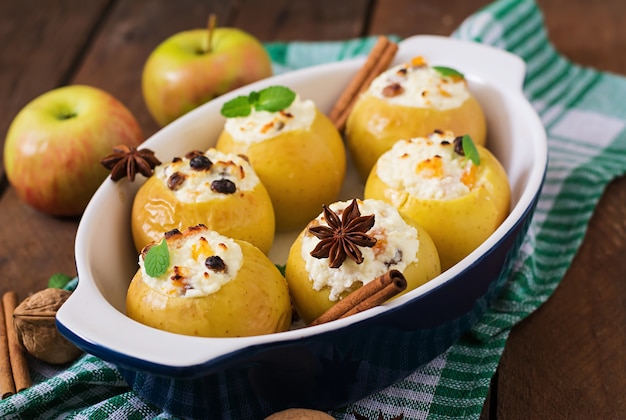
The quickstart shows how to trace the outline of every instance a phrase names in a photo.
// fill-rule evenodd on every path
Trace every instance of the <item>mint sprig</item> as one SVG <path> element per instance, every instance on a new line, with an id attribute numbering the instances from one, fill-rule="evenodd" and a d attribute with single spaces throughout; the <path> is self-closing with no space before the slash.
<path id="1" fill-rule="evenodd" d="M 462 138 L 461 143 L 463 152 L 465 156 L 469 159 L 476 165 L 480 165 L 480 158 L 478 150 L 474 143 L 470 135 L 465 134 Z"/>
<path id="2" fill-rule="evenodd" d="M 460 72 L 455 69 L 449 67 L 441 66 L 433 66 L 432 68 L 438 72 L 441 76 L 446 77 L 455 77 L 463 79 L 465 78 L 463 73 Z"/>
<path id="3" fill-rule="evenodd" d="M 225 118 L 244 117 L 250 115 L 253 108 L 258 111 L 278 112 L 290 106 L 295 99 L 296 95 L 291 89 L 283 86 L 271 86 L 257 92 L 253 91 L 247 96 L 239 96 L 223 104 L 221 109 L 221 113 Z"/>
<path id="4" fill-rule="evenodd" d="M 221 110 L 222 115 L 227 117 L 244 116 L 248 116 L 251 112 L 251 105 L 248 97 L 244 96 L 240 96 L 224 104 Z"/>
<path id="5" fill-rule="evenodd" d="M 165 239 L 158 245 L 152 246 L 145 255 L 144 260 L 144 267 L 147 273 L 150 277 L 157 278 L 166 272 L 170 262 L 169 250 Z"/>

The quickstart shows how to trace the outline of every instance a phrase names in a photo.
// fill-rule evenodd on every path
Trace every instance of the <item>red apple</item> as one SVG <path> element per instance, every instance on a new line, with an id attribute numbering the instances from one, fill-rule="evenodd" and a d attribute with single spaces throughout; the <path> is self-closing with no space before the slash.
<path id="1" fill-rule="evenodd" d="M 235 28 L 208 29 L 199 29 L 180 32 L 170 37 L 157 46 L 148 58 L 143 69 L 142 80 L 143 95 L 147 108 L 157 123 L 163 126 L 209 100 L 234 89 L 272 75 L 271 60 L 263 46 L 254 36 Z"/>
<path id="2" fill-rule="evenodd" d="M 42 212 L 58 216 L 73 216 L 81 214 L 93 194 L 109 173 L 100 163 L 100 159 L 109 154 L 115 145 L 122 144 L 137 146 L 143 141 L 142 132 L 135 118 L 123 104 L 109 94 L 97 88 L 81 85 L 73 85 L 55 89 L 43 94 L 26 105 L 13 120 L 6 137 L 4 152 L 4 163 L 8 179 L 23 201 Z"/>

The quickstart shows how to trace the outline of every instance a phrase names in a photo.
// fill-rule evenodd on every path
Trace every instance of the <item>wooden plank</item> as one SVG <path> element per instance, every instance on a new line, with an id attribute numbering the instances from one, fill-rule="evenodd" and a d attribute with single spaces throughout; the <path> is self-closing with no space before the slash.
<path id="1" fill-rule="evenodd" d="M 318 0 L 314 1 L 304 0 L 280 0 L 276 1 L 248 0 L 239 9 L 234 24 L 238 27 L 251 33 L 258 37 L 263 41 L 314 40 L 318 41 L 331 40 L 341 40 L 357 37 L 364 34 L 366 20 L 369 4 L 368 0 Z"/>
<path id="2" fill-rule="evenodd" d="M 162 41 L 174 34 L 181 31 L 205 26 L 209 13 L 217 13 L 218 26 L 235 26 L 250 33 L 262 41 L 303 39 L 299 34 L 308 34 L 317 39 L 359 37 L 366 12 L 367 0 L 355 0 L 343 2 L 339 8 L 322 7 L 318 2 L 301 1 L 281 2 L 252 1 L 242 4 L 235 2 L 180 0 L 175 2 L 167 1 L 120 1 L 113 10 L 110 17 L 101 34 L 96 38 L 92 49 L 77 73 L 74 82 L 88 84 L 102 88 L 124 103 L 138 120 L 147 138 L 159 129 L 148 113 L 141 92 L 141 70 L 151 51 Z"/>
<path id="3" fill-rule="evenodd" d="M 372 14 L 371 25 L 368 33 L 377 34 L 393 34 L 403 38 L 414 35 L 422 34 L 449 35 L 469 16 L 474 13 L 481 7 L 490 3 L 490 0 L 476 0 L 472 1 L 456 0 L 424 1 L 404 0 L 386 0 L 377 3 Z"/>
<path id="4" fill-rule="evenodd" d="M 572 60 L 602 70 L 615 72 L 621 74 L 626 74 L 626 54 L 622 53 L 626 50 L 626 31 L 623 26 L 623 18 L 626 14 L 626 3 L 622 0 L 602 0 L 595 2 L 591 8 L 589 2 L 584 0 L 538 0 L 537 3 L 543 12 L 549 36 L 561 53 Z M 568 13 L 563 13 L 566 8 Z"/>
<path id="5" fill-rule="evenodd" d="M 109 3 L 105 0 L 92 1 L 88 3 L 81 0 L 63 0 L 43 3 L 36 0 L 0 1 L 0 91 L 2 95 L 0 99 L 0 173 L 3 172 L 3 146 L 6 133 L 13 118 L 28 102 L 47 91 L 65 83 L 90 40 L 93 28 L 98 26 L 99 19 L 107 9 Z M 20 202 L 15 193 L 5 182 L 0 182 L 0 214 L 2 218 L 0 227 L 0 271 L 2 275 L 1 291 L 15 290 L 21 298 L 46 286 L 48 278 L 56 272 L 65 272 L 71 275 L 75 272 L 73 250 L 76 221 L 71 219 L 54 219 L 37 212 Z"/>
<path id="6" fill-rule="evenodd" d="M 87 57 L 75 76 L 74 82 L 92 85 L 104 89 L 126 105 L 137 119 L 147 138 L 159 129 L 148 112 L 143 99 L 141 88 L 141 78 L 143 67 L 150 53 L 165 39 L 181 31 L 205 27 L 210 13 L 216 13 L 219 22 L 231 22 L 232 2 L 226 1 L 199 2 L 194 0 L 159 1 L 139 0 L 122 0 L 117 3 L 109 18 L 96 39 Z"/>
<path id="7" fill-rule="evenodd" d="M 0 1 L 0 93 L 0 173 L 3 173 L 3 145 L 9 125 L 17 113 L 30 101 L 41 94 L 64 83 L 90 36 L 91 31 L 107 6 L 108 0 L 97 0 L 86 2 L 79 0 L 60 0 L 52 2 L 41 2 L 37 0 Z M 15 19 L 16 16 L 24 16 L 24 19 Z"/>
<path id="8" fill-rule="evenodd" d="M 0 294 L 13 289 L 21 299 L 48 286 L 47 282 L 51 275 L 61 272 L 72 276 L 76 274 L 74 259 L 74 242 L 78 218 L 54 218 L 38 212 L 19 201 L 14 189 L 9 188 L 3 196 L 0 202 L 0 212 L 2 219 L 0 226 L 0 271 L 2 275 L 2 280 L 0 284 Z"/>

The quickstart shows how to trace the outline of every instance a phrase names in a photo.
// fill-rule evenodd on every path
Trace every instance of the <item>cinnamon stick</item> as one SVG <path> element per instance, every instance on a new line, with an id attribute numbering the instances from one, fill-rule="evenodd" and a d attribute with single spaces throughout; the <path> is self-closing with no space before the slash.
<path id="1" fill-rule="evenodd" d="M 6 325 L 4 310 L 4 307 L 0 300 L 0 398 L 3 399 L 11 395 L 15 394 L 16 391 L 10 362 L 9 349 Z"/>
<path id="2" fill-rule="evenodd" d="M 15 385 L 16 392 L 29 388 L 31 385 L 31 380 L 27 356 L 24 348 L 18 340 L 17 335 L 13 321 L 13 313 L 18 304 L 18 298 L 16 292 L 10 291 L 4 294 L 2 298 L 7 336 L 11 369 L 13 374 L 13 378 Z"/>
<path id="3" fill-rule="evenodd" d="M 390 41 L 386 36 L 380 36 L 368 55 L 365 62 L 341 94 L 338 99 L 333 108 L 329 114 L 329 118 L 334 121 L 335 121 L 362 87 L 363 82 L 375 66 L 378 59 L 383 53 Z"/>
<path id="4" fill-rule="evenodd" d="M 309 324 L 309 326 L 316 325 L 346 317 L 380 305 L 389 299 L 405 290 L 407 286 L 407 282 L 403 274 L 397 270 L 391 270 L 351 293 Z"/>
<path id="5" fill-rule="evenodd" d="M 348 85 L 346 87 L 340 96 L 329 114 L 329 118 L 338 130 L 342 130 L 353 107 L 360 94 L 366 90 L 374 79 L 388 68 L 394 57 L 398 49 L 397 44 L 391 41 L 385 36 L 380 36 L 368 56 L 365 62 Z"/>

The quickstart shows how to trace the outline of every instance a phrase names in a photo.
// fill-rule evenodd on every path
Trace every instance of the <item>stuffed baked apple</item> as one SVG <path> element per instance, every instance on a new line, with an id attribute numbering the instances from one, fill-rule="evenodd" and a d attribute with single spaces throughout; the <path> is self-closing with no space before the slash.
<path id="1" fill-rule="evenodd" d="M 275 227 L 274 212 L 268 192 L 245 157 L 220 152 L 214 149 L 210 149 L 205 153 L 194 151 L 181 158 L 175 158 L 169 163 L 157 166 L 152 177 L 148 178 L 138 191 L 135 197 L 131 214 L 133 236 L 136 248 L 139 252 L 146 244 L 161 239 L 164 233 L 173 229 L 183 230 L 187 227 L 202 224 L 227 236 L 247 241 L 258 247 L 263 252 L 268 253 L 273 243 Z"/>
<path id="2" fill-rule="evenodd" d="M 323 208 L 323 213 L 311 221 L 299 235 L 290 250 L 286 266 L 286 277 L 294 306 L 304 322 L 309 323 L 324 313 L 351 292 L 392 270 L 400 271 L 406 279 L 407 287 L 405 293 L 432 279 L 440 273 L 440 261 L 434 244 L 427 232 L 412 220 L 400 214 L 397 209 L 380 200 L 355 200 L 336 202 Z"/>
<path id="3" fill-rule="evenodd" d="M 366 91 L 358 99 L 347 120 L 345 133 L 348 148 L 359 174 L 365 180 L 378 157 L 390 148 L 397 140 L 428 135 L 435 130 L 447 130 L 470 135 L 476 144 L 484 145 L 486 141 L 486 123 L 482 108 L 469 90 L 464 75 L 450 68 L 429 66 L 422 57 L 416 57 L 410 62 L 393 67 L 374 79 Z"/>
<path id="4" fill-rule="evenodd" d="M 291 323 L 291 304 L 285 279 L 265 254 L 248 242 L 231 239 L 200 225 L 189 228 L 183 232 L 176 230 L 166 233 L 162 242 L 148 245 L 140 254 L 139 267 L 127 291 L 126 312 L 129 317 L 148 326 L 179 334 L 209 337 L 234 337 L 266 334 L 287 330 Z"/>
<path id="5" fill-rule="evenodd" d="M 346 168 L 346 154 L 341 136 L 329 119 L 319 111 L 312 100 L 302 100 L 293 92 L 286 87 L 274 86 L 258 92 L 252 92 L 249 97 L 240 97 L 225 104 L 222 112 L 228 119 L 215 147 L 223 152 L 245 154 L 268 191 L 272 201 L 276 218 L 276 228 L 281 231 L 299 229 L 317 214 L 322 203 L 335 201 L 342 186 Z"/>
<path id="6" fill-rule="evenodd" d="M 465 257 L 493 233 L 508 215 L 510 199 L 510 189 L 507 175 L 500 163 L 486 148 L 474 144 L 469 136 L 456 136 L 451 132 L 437 131 L 428 136 L 399 141 L 378 159 L 366 183 L 364 197 L 382 200 L 394 206 L 426 229 L 437 246 L 443 270 L 447 269 Z"/>

